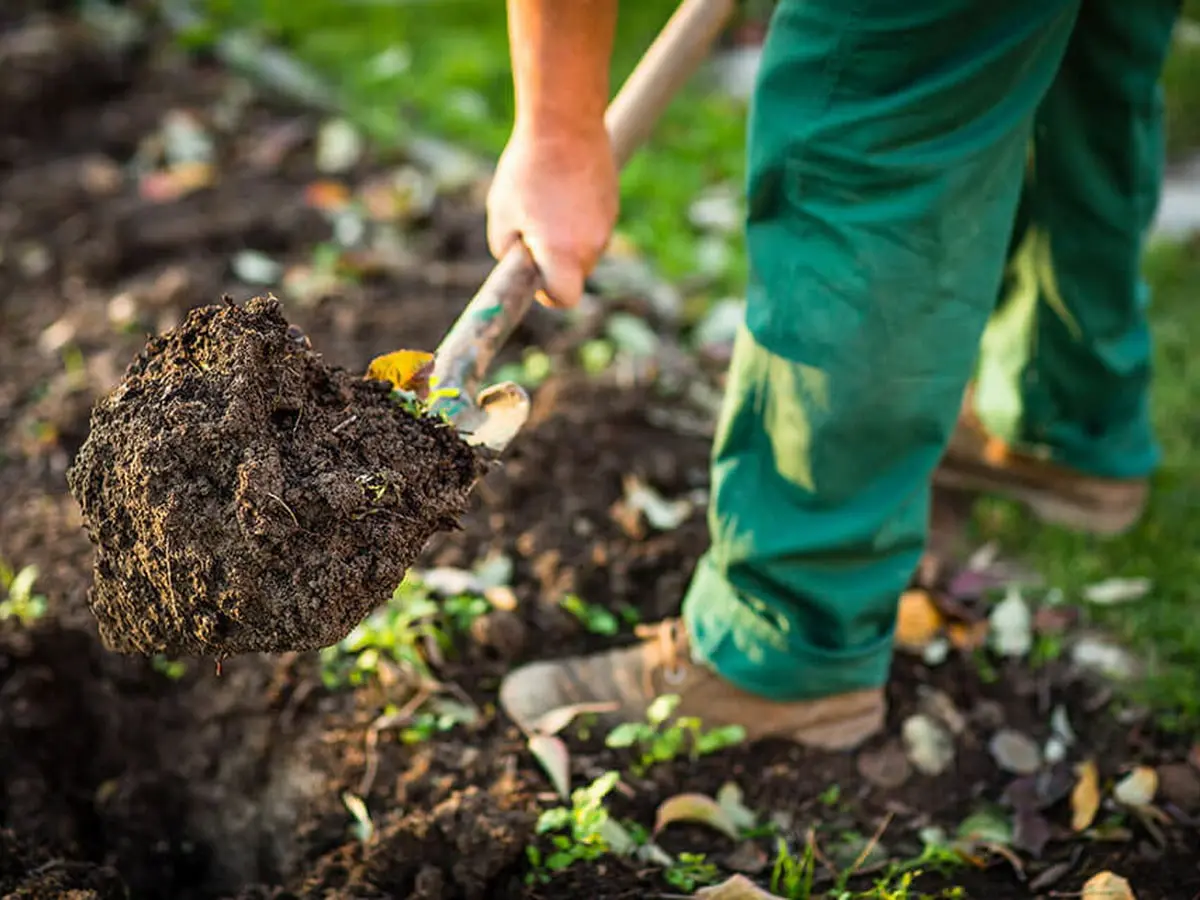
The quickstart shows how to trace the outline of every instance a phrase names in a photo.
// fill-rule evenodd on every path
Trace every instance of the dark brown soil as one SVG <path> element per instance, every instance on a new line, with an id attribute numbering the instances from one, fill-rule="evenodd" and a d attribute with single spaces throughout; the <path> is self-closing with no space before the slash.
<path id="1" fill-rule="evenodd" d="M 440 420 L 411 415 L 392 399 L 390 384 L 362 379 L 325 365 L 304 336 L 289 327 L 277 298 L 257 297 L 246 303 L 193 309 L 181 325 L 152 340 L 130 366 L 123 381 L 95 406 L 88 436 L 67 476 L 97 550 L 90 604 L 107 647 L 146 654 L 231 656 L 240 653 L 314 650 L 338 643 L 372 610 L 389 597 L 434 532 L 456 528 L 481 465 L 474 451 Z"/>
<path id="2" fill-rule="evenodd" d="M 159 44 L 117 57 L 86 50 L 59 60 L 61 89 L 38 123 L 2 139 L 0 199 L 0 559 L 12 566 L 36 565 L 49 610 L 33 625 L 0 621 L 0 898 L 327 900 L 346 898 L 641 898 L 684 893 L 653 866 L 605 857 L 528 886 L 526 851 L 539 813 L 558 801 L 519 732 L 495 709 L 497 681 L 512 664 L 631 640 L 591 634 L 558 603 L 566 591 L 617 612 L 627 604 L 646 622 L 673 611 L 706 538 L 702 505 L 673 532 L 649 530 L 621 509 L 622 478 L 633 474 L 671 498 L 706 487 L 709 442 L 689 424 L 710 420 L 658 382 L 585 378 L 571 365 L 579 341 L 592 335 L 538 310 L 515 337 L 508 358 L 530 345 L 550 346 L 557 374 L 536 390 L 530 425 L 472 494 L 460 530 L 434 536 L 418 565 L 469 567 L 493 550 L 511 558 L 516 603 L 500 641 L 489 627 L 456 635 L 436 674 L 479 706 L 479 719 L 413 743 L 391 728 L 368 740 L 381 712 L 404 701 L 402 685 L 375 680 L 355 690 L 323 683 L 319 653 L 245 654 L 227 661 L 221 674 L 195 660 L 173 672 L 148 659 L 106 651 L 87 601 L 95 554 L 64 476 L 88 436 L 90 408 L 116 385 L 149 334 L 163 334 L 226 293 L 240 304 L 263 289 L 237 280 L 228 261 L 239 250 L 255 249 L 288 266 L 308 263 L 330 226 L 305 200 L 305 188 L 321 176 L 312 160 L 313 119 L 296 110 L 248 102 L 225 73 L 181 60 Z M 649 828 L 659 802 L 681 791 L 715 792 L 729 779 L 743 787 L 745 803 L 797 847 L 813 827 L 823 850 L 848 832 L 875 835 L 895 859 L 917 854 L 921 829 L 937 825 L 952 833 L 966 815 L 1001 803 L 1014 780 L 994 764 L 986 745 L 1002 725 L 1045 740 L 1053 707 L 1063 705 L 1078 736 L 1065 761 L 1039 783 L 1050 836 L 1044 850 L 939 873 L 927 864 L 912 894 L 959 884 L 970 899 L 1077 896 L 1087 876 L 1108 868 L 1130 879 L 1140 900 L 1180 900 L 1200 892 L 1200 803 L 1187 740 L 1162 734 L 1148 718 L 1060 665 L 995 667 L 989 678 L 969 655 L 955 655 L 936 668 L 900 656 L 893 667 L 888 731 L 860 753 L 824 754 L 771 743 L 658 767 L 613 794 L 612 813 Z M 452 194 L 404 233 L 413 255 L 286 309 L 330 364 L 352 371 L 398 345 L 433 347 L 490 269 L 477 199 Z M 1159 800 L 1167 819 L 1148 826 L 1107 804 L 1098 818 L 1118 820 L 1103 840 L 1071 835 L 1068 804 L 1055 794 L 1064 768 L 1094 757 L 1107 787 L 1132 764 L 1157 766 L 1179 784 Z M 219 176 L 210 187 L 167 203 L 144 198 L 128 165 L 172 110 L 191 110 L 207 125 L 216 145 Z M 887 788 L 864 777 L 932 690 L 949 699 L 964 718 L 954 766 L 936 778 L 914 774 Z M 569 738 L 573 786 L 630 761 L 592 736 Z M 725 866 L 734 842 L 707 830 L 673 825 L 659 837 L 665 850 L 701 852 Z M 397 162 L 376 153 L 343 177 L 352 188 Z M 364 842 L 342 797 L 361 793 L 374 831 Z M 31 23 L 0 3 L 0 27 L 9 38 Z M 773 839 L 759 838 L 756 852 L 774 857 Z"/>

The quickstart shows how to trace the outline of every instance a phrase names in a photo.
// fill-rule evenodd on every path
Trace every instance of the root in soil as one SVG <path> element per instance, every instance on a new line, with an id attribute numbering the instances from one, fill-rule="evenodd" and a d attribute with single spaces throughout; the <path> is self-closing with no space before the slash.
<path id="1" fill-rule="evenodd" d="M 283 317 L 278 300 L 259 296 L 244 305 L 209 306 L 193 310 L 180 326 L 151 341 L 129 367 L 122 382 L 95 405 L 88 435 L 67 477 L 97 552 L 88 600 L 105 644 L 116 651 L 226 657 L 242 653 L 314 650 L 336 643 L 393 591 L 432 535 L 456 527 L 483 463 L 446 423 L 411 414 L 393 400 L 390 384 L 358 378 L 325 364 Z"/>

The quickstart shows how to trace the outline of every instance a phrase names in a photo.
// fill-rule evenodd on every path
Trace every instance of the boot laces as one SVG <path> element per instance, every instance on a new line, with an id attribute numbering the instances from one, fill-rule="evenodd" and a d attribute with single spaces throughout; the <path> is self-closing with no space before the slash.
<path id="1" fill-rule="evenodd" d="M 658 623 L 637 625 L 634 632 L 638 637 L 657 643 L 659 664 L 662 669 L 665 682 L 670 685 L 675 686 L 682 684 L 686 677 L 689 658 L 689 643 L 686 631 L 680 619 L 668 619 Z M 651 673 L 647 671 L 647 680 Z"/>

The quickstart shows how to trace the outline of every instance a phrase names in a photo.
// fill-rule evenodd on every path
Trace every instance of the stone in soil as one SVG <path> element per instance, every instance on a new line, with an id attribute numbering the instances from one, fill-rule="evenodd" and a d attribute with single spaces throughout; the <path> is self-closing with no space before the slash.
<path id="1" fill-rule="evenodd" d="M 125 653 L 230 656 L 241 653 L 314 650 L 337 643 L 391 593 L 435 532 L 456 528 L 483 464 L 474 451 L 440 420 L 408 414 L 391 396 L 390 386 L 329 367 L 288 324 L 276 299 L 259 297 L 240 307 L 231 303 L 192 310 L 180 326 L 150 341 L 129 367 L 122 382 L 95 405 L 88 436 L 67 476 L 97 553 L 88 601 L 107 647 Z"/>

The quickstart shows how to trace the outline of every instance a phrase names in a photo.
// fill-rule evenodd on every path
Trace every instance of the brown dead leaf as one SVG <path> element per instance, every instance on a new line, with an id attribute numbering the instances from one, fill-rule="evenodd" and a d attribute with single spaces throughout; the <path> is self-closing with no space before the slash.
<path id="1" fill-rule="evenodd" d="M 750 879 L 743 875 L 738 874 L 717 885 L 702 888 L 693 895 L 702 900 L 779 900 L 775 895 L 766 891 L 759 887 Z"/>
<path id="2" fill-rule="evenodd" d="M 1126 879 L 1108 871 L 1103 871 L 1091 877 L 1084 885 L 1081 895 L 1082 900 L 1136 900 L 1130 884 Z"/>
<path id="3" fill-rule="evenodd" d="M 911 773 L 911 767 L 899 740 L 893 740 L 877 750 L 865 750 L 860 753 L 857 760 L 857 772 L 871 784 L 884 789 L 895 789 L 907 781 Z"/>
<path id="4" fill-rule="evenodd" d="M 551 735 L 535 734 L 528 741 L 529 750 L 545 770 L 559 795 L 565 799 L 569 799 L 570 791 L 570 762 L 569 751 L 562 740 Z"/>
<path id="5" fill-rule="evenodd" d="M 721 860 L 724 867 L 735 872 L 741 872 L 752 875 L 758 874 L 765 870 L 770 863 L 770 859 L 758 844 L 749 840 L 743 842 Z"/>
<path id="6" fill-rule="evenodd" d="M 1072 822 L 1072 829 L 1077 832 L 1083 831 L 1091 826 L 1099 809 L 1100 803 L 1099 775 L 1095 762 L 1089 759 L 1076 768 L 1078 779 L 1071 794 Z"/>
<path id="7" fill-rule="evenodd" d="M 928 591 L 921 589 L 913 589 L 904 592 L 900 599 L 895 635 L 896 646 L 906 651 L 920 653 L 937 636 L 943 625 L 942 616 Z"/>
<path id="8" fill-rule="evenodd" d="M 670 824 L 687 822 L 705 825 L 721 832 L 735 840 L 739 837 L 738 829 L 724 809 L 713 799 L 706 795 L 695 793 L 686 793 L 669 798 L 660 805 L 656 813 L 653 833 L 657 835 Z"/>

